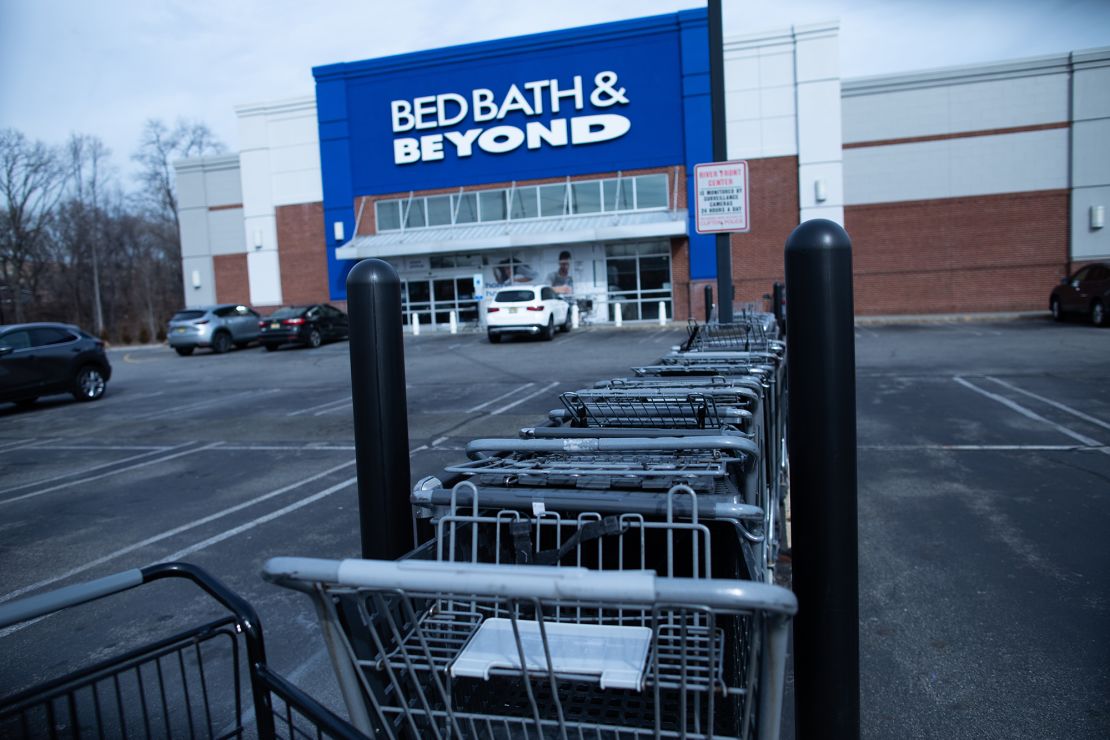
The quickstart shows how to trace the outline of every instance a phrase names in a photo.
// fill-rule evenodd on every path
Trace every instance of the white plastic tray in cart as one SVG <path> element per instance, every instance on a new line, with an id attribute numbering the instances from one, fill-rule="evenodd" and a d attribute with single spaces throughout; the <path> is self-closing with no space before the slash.
<path id="1" fill-rule="evenodd" d="M 544 627 L 554 672 L 561 674 L 569 673 L 600 677 L 600 688 L 642 689 L 645 664 L 653 631 L 648 627 L 545 622 Z M 514 634 L 513 622 L 506 618 L 490 618 L 485 620 L 451 666 L 451 676 L 488 679 L 492 668 L 520 669 L 520 654 Z M 538 622 L 518 619 L 517 626 L 528 671 L 546 672 L 548 668 Z"/>

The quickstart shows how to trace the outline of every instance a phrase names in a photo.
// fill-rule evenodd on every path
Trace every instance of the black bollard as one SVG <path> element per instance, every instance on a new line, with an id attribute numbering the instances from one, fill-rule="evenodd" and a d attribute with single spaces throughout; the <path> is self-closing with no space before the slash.
<path id="1" fill-rule="evenodd" d="M 794 622 L 794 662 L 796 737 L 857 740 L 860 726 L 857 537 L 857 471 L 854 340 L 851 241 L 843 227 L 831 221 L 819 219 L 800 224 L 787 239 L 785 250 L 786 285 L 789 291 L 787 348 L 789 401 L 788 444 L 790 459 L 791 532 L 793 585 L 800 607 Z"/>
<path id="2" fill-rule="evenodd" d="M 356 264 L 347 277 L 352 388 L 362 558 L 396 559 L 413 548 L 410 497 L 411 490 L 400 280 L 393 267 L 379 259 L 365 259 Z"/>
<path id="3" fill-rule="evenodd" d="M 772 298 L 772 311 L 778 323 L 780 331 L 785 334 L 785 323 L 784 307 L 785 287 L 783 283 L 779 282 L 773 283 Z"/>
<path id="4" fill-rule="evenodd" d="M 712 286 L 706 285 L 704 288 L 705 316 L 705 322 L 709 323 L 712 315 L 713 301 L 713 293 Z"/>

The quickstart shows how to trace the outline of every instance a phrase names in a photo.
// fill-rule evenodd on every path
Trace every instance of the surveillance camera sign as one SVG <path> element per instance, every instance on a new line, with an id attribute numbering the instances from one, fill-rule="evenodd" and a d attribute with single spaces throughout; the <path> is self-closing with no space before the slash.
<path id="1" fill-rule="evenodd" d="M 700 164 L 695 165 L 696 199 L 696 232 L 703 233 L 749 232 L 748 162 L 744 161 L 732 161 Z"/>

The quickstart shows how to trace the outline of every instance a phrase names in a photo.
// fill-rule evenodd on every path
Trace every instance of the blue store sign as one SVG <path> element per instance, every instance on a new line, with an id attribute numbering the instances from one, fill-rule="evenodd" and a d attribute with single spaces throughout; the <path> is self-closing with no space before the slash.
<path id="1" fill-rule="evenodd" d="M 326 222 L 348 221 L 346 232 L 352 234 L 355 197 L 685 164 L 704 160 L 710 151 L 705 11 L 701 10 L 315 68 Z M 329 276 L 333 298 L 343 298 L 343 278 L 348 268 L 331 257 L 335 244 L 329 244 Z M 697 131 L 699 141 L 687 141 L 686 130 Z"/>

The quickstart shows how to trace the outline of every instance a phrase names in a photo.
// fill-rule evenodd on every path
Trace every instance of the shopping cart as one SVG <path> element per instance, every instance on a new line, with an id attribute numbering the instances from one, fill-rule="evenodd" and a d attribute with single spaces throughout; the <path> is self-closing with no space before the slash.
<path id="1" fill-rule="evenodd" d="M 353 724 L 366 733 L 390 738 L 627 737 L 778 737 L 788 624 L 797 607 L 793 594 L 779 587 L 753 582 L 661 577 L 646 571 L 599 572 L 578 567 L 452 562 L 333 560 L 276 557 L 265 564 L 263 577 L 311 595 L 330 641 L 329 646 Z"/>
<path id="2" fill-rule="evenodd" d="M 731 323 L 710 322 L 700 325 L 692 318 L 688 324 L 688 336 L 681 346 L 682 351 L 716 349 L 738 349 L 747 350 L 761 347 L 784 346 L 779 333 L 777 322 L 773 314 L 767 313 L 745 312 L 735 317 Z"/>
<path id="3" fill-rule="evenodd" d="M 186 563 L 163 563 L 120 573 L 0 605 L 0 629 L 29 622 L 158 581 L 173 579 L 191 582 L 222 607 L 225 614 L 91 664 L 0 699 L 0 738 L 84 738 L 173 737 L 234 738 L 254 733 L 261 738 L 327 737 L 354 740 L 363 735 L 267 666 L 261 624 L 252 606 L 202 569 Z"/>

